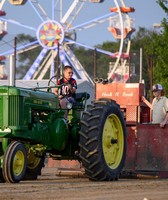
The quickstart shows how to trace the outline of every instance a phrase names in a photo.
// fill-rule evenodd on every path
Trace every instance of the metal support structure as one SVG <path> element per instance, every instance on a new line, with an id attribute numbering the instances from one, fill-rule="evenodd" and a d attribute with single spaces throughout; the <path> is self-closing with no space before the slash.
<path id="1" fill-rule="evenodd" d="M 96 79 L 97 75 L 97 52 L 95 47 L 94 54 L 94 81 Z M 96 88 L 94 91 L 94 98 L 96 98 Z"/>
<path id="2" fill-rule="evenodd" d="M 139 82 L 142 83 L 142 48 L 140 48 L 140 78 Z"/>
<path id="3" fill-rule="evenodd" d="M 59 60 L 60 52 L 59 50 L 60 46 L 58 41 L 58 45 L 57 50 L 58 48 L 56 60 L 55 62 L 54 60 L 55 64 L 55 68 L 56 82 L 58 80 L 59 76 L 59 70 L 60 58 Z"/>
<path id="4" fill-rule="evenodd" d="M 53 26 L 50 27 L 48 23 L 44 24 L 45 20 L 48 20 L 50 15 L 45 11 L 45 7 L 42 6 L 42 2 L 35 0 L 27 0 L 27 3 L 30 4 L 30 9 L 32 9 L 40 20 L 43 22 L 39 27 L 35 27 L 20 23 L 19 21 L 13 20 L 7 17 L 1 17 L 2 21 L 11 24 L 15 25 L 22 28 L 32 30 L 36 32 L 39 31 L 39 37 L 37 37 L 37 41 L 33 41 L 35 42 L 30 44 L 30 43 L 26 46 L 17 48 L 17 53 L 19 49 L 22 52 L 25 48 L 31 48 L 39 43 L 44 49 L 40 52 L 33 64 L 30 68 L 26 75 L 23 79 L 28 80 L 33 79 L 38 71 L 40 74 L 38 80 L 45 76 L 44 72 L 48 71 L 53 62 L 59 66 L 59 63 L 62 62 L 64 66 L 66 62 L 67 63 L 73 66 L 75 73 L 76 77 L 85 81 L 89 81 L 93 85 L 95 84 L 83 67 L 80 63 L 76 56 L 75 56 L 71 47 L 74 44 L 94 51 L 95 47 L 90 47 L 87 45 L 80 43 L 76 41 L 76 37 L 72 38 L 70 37 L 73 33 L 76 34 L 76 31 L 83 30 L 104 22 L 115 15 L 119 16 L 118 21 L 119 19 L 121 35 L 123 35 L 124 24 L 123 23 L 123 17 L 124 13 L 122 13 L 120 8 L 125 6 L 122 0 L 113 0 L 115 5 L 117 9 L 117 12 L 111 12 L 104 15 L 80 24 L 72 24 L 87 1 L 88 0 L 74 0 L 64 13 L 62 9 L 64 8 L 63 4 L 63 0 L 58 1 L 52 0 L 51 2 L 52 8 L 51 13 L 51 20 L 55 22 Z M 96 51 L 116 59 L 115 60 L 115 66 L 112 68 L 115 70 L 109 73 L 113 73 L 119 65 L 123 55 L 122 53 L 123 47 L 123 36 L 120 39 L 119 51 L 116 53 L 110 52 L 97 48 Z M 46 30 L 56 31 L 54 25 L 58 23 L 55 20 L 55 10 L 58 3 L 60 10 L 60 23 L 58 22 L 59 26 L 57 32 L 59 28 L 61 30 L 60 34 L 54 34 L 54 40 L 51 36 L 47 35 Z M 57 60 L 51 56 L 46 61 L 46 57 L 48 57 L 49 52 L 51 49 L 47 47 L 52 47 L 57 55 Z M 55 47 L 55 38 L 59 38 L 60 36 L 61 40 L 60 42 L 59 40 L 60 48 Z M 2 56 L 5 53 L 7 55 L 13 54 L 13 50 L 11 51 L 1 53 Z M 92 2 L 101 3 L 104 1 L 89 1 Z M 0 4 L 3 8 L 2 2 L 4 3 L 8 1 L 3 0 Z M 128 54 L 130 48 L 127 48 L 126 54 Z M 38 28 L 42 25 L 43 25 L 42 30 Z M 127 47 L 130 47 L 129 42 L 128 43 Z M 122 63 L 126 62 L 125 58 Z M 40 31 L 44 31 L 43 35 Z M 60 61 L 58 64 L 58 59 Z M 44 70 L 41 68 L 45 68 Z"/>
<path id="5" fill-rule="evenodd" d="M 9 76 L 10 74 L 9 79 L 9 84 L 10 86 L 14 86 L 15 84 L 14 75 L 13 71 L 14 61 L 14 57 L 15 56 L 11 55 L 9 57 L 9 62 L 10 70 L 9 68 L 10 71 Z"/>
<path id="6" fill-rule="evenodd" d="M 45 20 L 49 20 L 49 19 L 46 12 L 45 11 L 41 6 L 37 0 L 28 0 L 28 1 L 32 7 L 35 11 L 37 15 L 38 15 L 42 22 Z"/>
<path id="7" fill-rule="evenodd" d="M 86 1 L 82 2 L 84 1 L 81 2 L 80 0 L 74 0 L 74 1 L 71 6 L 70 6 L 68 10 L 64 16 L 61 20 L 61 24 L 62 23 L 68 22 L 67 21 L 70 15 L 72 15 L 72 14 L 75 9 L 76 14 L 74 14 L 73 21 L 77 15 L 83 6 L 84 6 L 85 2 Z M 78 10 L 77 7 L 80 2 L 81 5 Z M 71 22 L 72 24 L 72 21 Z"/>
<path id="8" fill-rule="evenodd" d="M 0 10 L 1 10 L 6 0 L 1 0 L 0 5 Z"/>

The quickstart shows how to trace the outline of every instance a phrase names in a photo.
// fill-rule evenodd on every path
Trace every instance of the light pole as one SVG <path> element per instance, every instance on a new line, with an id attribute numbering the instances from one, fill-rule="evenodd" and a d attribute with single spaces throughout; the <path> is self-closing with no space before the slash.
<path id="1" fill-rule="evenodd" d="M 154 61 L 154 55 L 148 55 L 148 64 L 149 74 L 150 88 L 150 102 L 152 102 L 153 98 L 152 90 L 153 82 L 153 75 Z"/>

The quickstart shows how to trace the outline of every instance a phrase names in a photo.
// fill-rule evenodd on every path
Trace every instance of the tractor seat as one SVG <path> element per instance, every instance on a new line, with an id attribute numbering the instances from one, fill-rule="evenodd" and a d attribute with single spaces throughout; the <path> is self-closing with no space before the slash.
<path id="1" fill-rule="evenodd" d="M 75 100 L 78 101 L 82 101 L 86 100 L 90 98 L 90 95 L 86 92 L 82 92 L 84 93 L 76 93 L 75 96 Z"/>
<path id="2" fill-rule="evenodd" d="M 84 92 L 82 93 L 77 93 L 75 94 L 75 98 L 76 102 L 73 104 L 73 108 L 76 109 L 83 109 L 85 106 L 84 100 L 85 101 L 90 98 L 90 94 L 86 93 L 88 92 Z"/>

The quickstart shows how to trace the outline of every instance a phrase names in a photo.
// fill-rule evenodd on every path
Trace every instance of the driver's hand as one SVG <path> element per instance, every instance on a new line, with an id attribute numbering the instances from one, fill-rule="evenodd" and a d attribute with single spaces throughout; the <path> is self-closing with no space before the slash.
<path id="1" fill-rule="evenodd" d="M 142 102 L 145 102 L 146 99 L 143 95 L 141 98 Z"/>
<path id="2" fill-rule="evenodd" d="M 72 85 L 70 84 L 68 84 L 68 90 L 72 90 Z"/>
<path id="3" fill-rule="evenodd" d="M 61 99 L 63 98 L 63 95 L 59 95 L 58 98 Z"/>

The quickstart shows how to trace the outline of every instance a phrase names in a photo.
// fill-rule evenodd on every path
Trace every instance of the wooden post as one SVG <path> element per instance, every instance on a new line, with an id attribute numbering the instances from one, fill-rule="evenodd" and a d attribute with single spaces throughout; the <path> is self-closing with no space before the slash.
<path id="1" fill-rule="evenodd" d="M 97 52 L 95 47 L 94 52 L 94 83 L 95 81 L 95 79 L 97 75 Z M 96 98 L 96 87 L 93 88 L 95 88 L 94 91 L 94 98 Z M 95 83 L 95 84 L 96 84 L 97 83 Z"/>
<path id="2" fill-rule="evenodd" d="M 153 84 L 153 66 L 154 68 L 153 60 L 153 56 L 149 55 L 148 58 L 148 66 L 149 74 L 150 88 L 150 102 L 152 102 L 153 98 L 152 88 Z"/>
<path id="3" fill-rule="evenodd" d="M 58 48 L 57 46 L 58 49 L 55 63 L 55 71 L 56 83 L 58 79 L 58 74 L 59 64 L 60 60 L 59 59 L 59 41 L 58 43 Z"/>
<path id="4" fill-rule="evenodd" d="M 14 85 L 15 87 L 16 77 L 16 62 L 17 58 L 16 60 L 17 51 L 16 53 L 17 49 L 17 37 L 15 37 L 14 40 L 14 60 L 13 73 L 14 81 Z"/>

